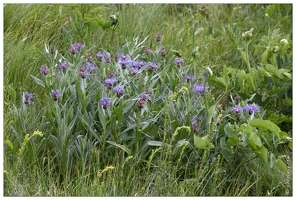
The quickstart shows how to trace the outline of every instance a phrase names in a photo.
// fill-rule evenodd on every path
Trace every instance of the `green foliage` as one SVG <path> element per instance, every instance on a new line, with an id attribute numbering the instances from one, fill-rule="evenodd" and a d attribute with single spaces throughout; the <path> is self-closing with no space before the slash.
<path id="1" fill-rule="evenodd" d="M 4 4 L 4 196 L 267 196 L 290 195 L 292 183 L 292 156 L 292 5 L 286 4 L 223 5 L 197 4 L 164 5 L 160 4 L 54 4 Z M 133 61 L 142 61 L 156 63 L 158 68 L 152 69 L 147 65 L 140 67 L 137 76 L 131 73 L 131 66 L 124 68 L 114 57 L 128 54 Z M 120 85 L 124 87 L 124 92 L 120 95 L 112 90 L 115 85 L 109 87 L 104 83 L 112 70 Z M 91 62 L 99 71 L 92 71 L 89 77 L 83 77 L 83 69 Z M 34 104 L 25 104 L 25 92 L 33 93 Z M 112 98 L 112 104 L 104 108 L 99 102 L 104 97 Z M 70 49 L 77 41 L 85 47 L 76 52 Z M 244 107 L 251 104 L 261 106 L 258 111 L 249 111 Z M 98 58 L 98 51 L 110 56 L 111 62 Z M 48 66 L 49 72 L 45 75 L 40 73 L 41 66 Z M 51 91 L 60 91 L 61 96 L 54 98 Z M 175 58 L 181 58 L 185 61 L 178 66 Z M 67 65 L 65 70 L 58 69 L 65 61 Z M 242 111 L 234 112 L 233 107 L 241 107 Z M 191 74 L 191 79 L 184 79 L 185 74 Z M 155 40 L 157 33 L 161 35 L 160 41 Z M 140 98 L 139 94 L 147 94 L 145 99 Z"/>

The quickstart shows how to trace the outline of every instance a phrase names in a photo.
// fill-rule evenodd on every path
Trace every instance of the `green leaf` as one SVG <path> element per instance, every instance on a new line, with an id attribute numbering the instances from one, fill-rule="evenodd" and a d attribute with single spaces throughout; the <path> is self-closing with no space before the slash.
<path id="1" fill-rule="evenodd" d="M 214 105 L 213 105 L 208 109 L 207 118 L 207 124 L 210 124 L 212 120 L 212 116 L 213 117 L 216 106 Z"/>
<path id="2" fill-rule="evenodd" d="M 233 131 L 233 129 L 228 125 L 227 124 L 224 128 L 224 130 L 227 136 L 232 137 L 236 135 Z"/>
<path id="3" fill-rule="evenodd" d="M 239 49 L 242 59 L 244 60 L 247 65 L 248 63 L 247 56 L 245 52 L 240 49 Z"/>
<path id="4" fill-rule="evenodd" d="M 194 135 L 194 144 L 196 148 L 201 149 L 211 149 L 216 147 L 211 143 L 208 140 L 207 136 L 201 138 L 197 136 Z"/>
<path id="5" fill-rule="evenodd" d="M 76 9 L 72 11 L 76 14 L 76 15 L 78 19 L 79 22 L 83 22 L 83 20 L 81 12 L 78 10 Z"/>
<path id="6" fill-rule="evenodd" d="M 283 173 L 284 172 L 286 175 L 288 172 L 287 167 L 285 163 L 280 159 L 277 159 L 275 162 L 279 167 Z"/>
<path id="7" fill-rule="evenodd" d="M 268 120 L 258 119 L 251 119 L 253 120 L 249 120 L 249 124 L 254 127 L 267 129 L 268 130 L 272 132 L 279 133 L 281 131 L 279 127 L 275 124 L 272 122 Z"/>
<path id="8" fill-rule="evenodd" d="M 105 21 L 100 18 L 95 18 L 95 20 L 99 25 L 103 27 L 105 23 Z"/>
<path id="9" fill-rule="evenodd" d="M 260 157 L 262 161 L 264 161 L 265 164 L 268 165 L 268 152 L 266 148 L 262 145 L 256 152 L 259 157 Z"/>
<path id="10" fill-rule="evenodd" d="M 103 28 L 108 28 L 112 25 L 112 21 L 107 21 L 109 22 L 105 22 L 103 26 Z"/>
<path id="11" fill-rule="evenodd" d="M 230 148 L 226 145 L 225 138 L 226 137 L 222 137 L 220 140 L 220 144 L 222 155 L 225 159 L 227 162 L 231 162 L 232 161 L 234 156 L 232 150 L 231 152 L 231 148 Z"/>
<path id="12" fill-rule="evenodd" d="M 195 36 L 201 33 L 204 29 L 205 28 L 200 27 L 195 31 L 194 36 Z"/>
<path id="13" fill-rule="evenodd" d="M 99 25 L 95 19 L 88 17 L 84 17 L 85 21 L 86 19 L 86 24 L 93 30 L 91 31 L 96 31 L 98 29 Z"/>
<path id="14" fill-rule="evenodd" d="M 258 146 L 261 147 L 262 145 L 260 137 L 254 132 L 252 132 L 249 138 L 249 141 L 251 141 Z"/>
<path id="15" fill-rule="evenodd" d="M 172 146 L 168 144 L 163 142 L 157 141 L 149 141 L 146 143 L 150 146 L 160 146 L 158 147 L 165 146 Z"/>
<path id="16" fill-rule="evenodd" d="M 264 63 L 265 63 L 268 56 L 268 49 L 266 49 L 262 55 L 262 57 L 261 62 Z"/>
<path id="17" fill-rule="evenodd" d="M 5 144 L 10 147 L 11 150 L 13 150 L 13 145 L 8 139 L 7 141 L 6 139 Z"/>
<path id="18" fill-rule="evenodd" d="M 108 141 L 106 142 L 121 149 L 127 153 L 129 155 L 131 155 L 131 150 L 126 147 L 126 146 L 115 143 L 117 142 L 112 141 Z"/>
<path id="19" fill-rule="evenodd" d="M 31 78 L 33 78 L 33 79 L 35 82 L 43 87 L 45 87 L 45 85 L 43 81 L 34 76 L 30 74 Z"/>

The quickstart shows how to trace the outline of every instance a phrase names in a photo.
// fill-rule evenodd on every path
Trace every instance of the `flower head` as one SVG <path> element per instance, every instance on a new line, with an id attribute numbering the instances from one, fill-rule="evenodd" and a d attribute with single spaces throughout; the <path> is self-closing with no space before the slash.
<path id="1" fill-rule="evenodd" d="M 191 76 L 193 75 L 187 74 L 185 75 L 184 76 L 184 77 L 187 81 L 192 80 L 193 77 Z"/>
<path id="2" fill-rule="evenodd" d="M 260 107 L 259 106 L 255 104 L 249 105 L 247 104 L 244 108 L 244 110 L 249 111 L 249 113 L 250 115 L 254 113 L 255 112 L 260 112 Z"/>
<path id="3" fill-rule="evenodd" d="M 94 72 L 98 72 L 98 67 L 92 65 L 91 63 L 87 62 L 87 70 L 89 70 L 91 72 L 96 71 Z"/>
<path id="4" fill-rule="evenodd" d="M 140 99 L 145 100 L 148 96 L 145 94 L 140 94 L 139 97 Z"/>
<path id="5" fill-rule="evenodd" d="M 86 46 L 80 43 L 76 43 L 70 47 L 70 52 L 71 50 L 72 54 L 75 54 L 81 51 L 81 50 Z"/>
<path id="6" fill-rule="evenodd" d="M 130 68 L 132 75 L 137 75 L 139 71 L 137 68 Z"/>
<path id="7" fill-rule="evenodd" d="M 176 57 L 175 62 L 178 67 L 182 64 L 180 63 L 184 63 L 184 60 L 181 58 L 177 58 Z"/>
<path id="8" fill-rule="evenodd" d="M 114 84 L 118 82 L 118 80 L 114 77 L 110 78 L 105 79 L 105 82 L 104 80 L 105 84 L 109 87 L 107 88 L 111 88 Z"/>
<path id="9" fill-rule="evenodd" d="M 161 34 L 157 34 L 156 37 L 156 41 L 159 42 L 162 40 L 162 35 Z"/>
<path id="10" fill-rule="evenodd" d="M 48 67 L 46 66 L 42 66 L 40 69 L 40 73 L 44 75 L 47 75 L 49 72 L 50 71 Z"/>
<path id="11" fill-rule="evenodd" d="M 148 67 L 149 70 L 157 69 L 158 67 L 155 63 L 151 62 L 149 62 L 147 63 Z"/>
<path id="12" fill-rule="evenodd" d="M 65 70 L 67 66 L 67 62 L 66 61 L 64 62 L 60 65 L 58 69 L 61 71 Z"/>
<path id="13" fill-rule="evenodd" d="M 162 47 L 161 50 L 161 56 L 164 57 L 166 56 L 166 51 L 165 47 Z"/>
<path id="14" fill-rule="evenodd" d="M 89 78 L 91 75 L 85 68 L 81 67 L 80 67 L 79 71 L 80 75 L 83 79 L 85 78 Z"/>
<path id="15" fill-rule="evenodd" d="M 146 55 L 148 55 L 153 51 L 151 49 L 147 47 L 145 50 Z"/>
<path id="16" fill-rule="evenodd" d="M 117 85 L 117 86 L 113 88 L 113 91 L 117 93 L 117 97 L 120 97 L 124 91 L 124 86 Z"/>
<path id="17" fill-rule="evenodd" d="M 241 107 L 237 106 L 238 107 L 232 107 L 232 111 L 237 114 L 240 113 L 242 113 L 243 109 Z"/>
<path id="18" fill-rule="evenodd" d="M 194 91 L 197 93 L 203 94 L 204 92 L 204 85 L 202 84 L 198 84 L 194 86 Z M 206 86 L 206 94 L 208 92 L 209 86 Z"/>
<path id="19" fill-rule="evenodd" d="M 32 99 L 34 95 L 30 93 L 26 92 L 24 96 L 24 103 L 27 104 L 35 104 L 33 103 L 35 102 L 31 101 L 31 97 Z"/>
<path id="20" fill-rule="evenodd" d="M 109 106 L 111 103 L 112 105 L 112 99 L 104 97 L 98 102 L 103 106 L 103 109 L 106 109 L 108 105 Z"/>
<path id="21" fill-rule="evenodd" d="M 50 94 L 56 102 L 61 95 L 60 91 L 58 90 L 54 91 L 53 89 Z"/>
<path id="22" fill-rule="evenodd" d="M 99 52 L 96 54 L 97 56 L 100 60 L 104 57 L 104 53 L 100 52 Z"/>
<path id="23" fill-rule="evenodd" d="M 115 76 L 115 72 L 112 70 L 111 69 L 108 73 L 110 79 L 111 78 Z"/>
<path id="24" fill-rule="evenodd" d="M 104 54 L 103 60 L 107 63 L 110 63 L 111 61 L 111 57 L 109 53 L 105 53 L 107 54 Z"/>
<path id="25" fill-rule="evenodd" d="M 89 54 L 86 56 L 87 62 L 91 63 L 92 61 L 92 57 L 93 59 L 92 55 Z"/>

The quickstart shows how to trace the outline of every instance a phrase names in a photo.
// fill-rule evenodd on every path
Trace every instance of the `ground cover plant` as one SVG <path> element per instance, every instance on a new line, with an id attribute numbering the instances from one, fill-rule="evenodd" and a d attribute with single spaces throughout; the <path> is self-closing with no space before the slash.
<path id="1" fill-rule="evenodd" d="M 4 133 L 3 137 L 4 153 L 4 196 L 292 196 L 292 4 L 256 4 L 252 5 L 220 4 L 93 4 L 4 4 Z"/>

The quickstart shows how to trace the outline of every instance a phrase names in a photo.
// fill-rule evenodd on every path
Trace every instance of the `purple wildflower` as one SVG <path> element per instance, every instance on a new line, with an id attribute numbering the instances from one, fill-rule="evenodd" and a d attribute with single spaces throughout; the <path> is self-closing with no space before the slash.
<path id="1" fill-rule="evenodd" d="M 104 58 L 103 56 L 105 62 L 108 63 L 112 62 L 111 61 L 111 57 L 109 53 L 104 54 Z"/>
<path id="2" fill-rule="evenodd" d="M 61 71 L 65 70 L 67 66 L 67 63 L 65 62 L 63 62 L 59 67 L 58 69 Z"/>
<path id="3" fill-rule="evenodd" d="M 149 62 L 147 63 L 148 67 L 149 70 L 157 69 L 158 67 L 155 63 Z"/>
<path id="4" fill-rule="evenodd" d="M 73 53 L 71 54 L 74 54 L 79 52 L 86 46 L 80 43 L 76 43 L 70 47 L 70 51 Z"/>
<path id="5" fill-rule="evenodd" d="M 147 47 L 145 50 L 146 55 L 148 55 L 152 52 L 150 48 Z"/>
<path id="6" fill-rule="evenodd" d="M 244 108 L 247 112 L 248 110 L 250 115 L 254 113 L 252 112 L 260 112 L 260 107 L 259 106 L 255 104 L 249 105 L 247 104 Z"/>
<path id="7" fill-rule="evenodd" d="M 110 79 L 111 78 L 115 76 L 115 72 L 112 70 L 111 69 L 108 73 Z"/>
<path id="8" fill-rule="evenodd" d="M 99 52 L 96 54 L 99 59 L 102 60 L 103 56 L 104 58 L 104 53 L 100 52 Z"/>
<path id="9" fill-rule="evenodd" d="M 204 85 L 202 84 L 198 84 L 194 86 L 194 91 L 197 93 L 203 94 L 204 92 Z M 206 94 L 208 92 L 209 86 L 206 86 Z"/>
<path id="10" fill-rule="evenodd" d="M 92 57 L 93 59 L 92 55 L 89 54 L 85 57 L 87 58 L 87 62 L 91 63 L 92 61 Z"/>
<path id="11" fill-rule="evenodd" d="M 62 95 L 61 94 L 59 90 L 54 91 L 53 89 L 50 94 L 53 98 L 55 102 L 56 100 L 57 102 L 58 98 Z"/>
<path id="12" fill-rule="evenodd" d="M 118 82 L 118 80 L 114 77 L 110 78 L 105 79 L 105 84 L 109 87 L 107 88 L 111 88 L 114 84 Z"/>
<path id="13" fill-rule="evenodd" d="M 189 82 L 191 80 L 192 80 L 193 77 L 191 76 L 193 75 L 187 74 L 183 76 L 185 77 L 184 78 Z"/>
<path id="14" fill-rule="evenodd" d="M 161 50 L 161 56 L 164 57 L 166 56 L 166 51 L 165 47 L 162 47 Z"/>
<path id="15" fill-rule="evenodd" d="M 176 57 L 175 62 L 178 67 L 180 67 L 181 63 L 184 63 L 184 60 L 181 58 L 177 58 Z"/>
<path id="16" fill-rule="evenodd" d="M 130 68 L 132 75 L 137 75 L 139 70 L 136 68 Z"/>
<path id="17" fill-rule="evenodd" d="M 242 108 L 237 106 L 238 107 L 232 107 L 232 111 L 237 114 L 238 113 L 240 113 L 244 110 Z"/>
<path id="18" fill-rule="evenodd" d="M 42 66 L 40 69 L 40 73 L 44 75 L 47 75 L 49 72 L 50 71 L 48 67 L 46 66 Z"/>
<path id="19" fill-rule="evenodd" d="M 98 72 L 98 67 L 92 65 L 91 63 L 87 62 L 87 70 L 89 70 L 91 72 L 96 71 L 94 72 Z"/>
<path id="20" fill-rule="evenodd" d="M 162 35 L 161 34 L 157 34 L 156 37 L 156 41 L 159 42 L 162 40 Z"/>
<path id="21" fill-rule="evenodd" d="M 148 96 L 145 94 L 141 94 L 140 93 L 139 98 L 145 100 Z"/>
<path id="22" fill-rule="evenodd" d="M 104 97 L 98 102 L 103 106 L 103 109 L 107 109 L 107 105 L 108 107 L 111 103 L 112 105 L 112 99 Z"/>
<path id="23" fill-rule="evenodd" d="M 85 68 L 81 67 L 80 66 L 79 72 L 82 78 L 84 79 L 85 78 L 89 78 L 91 75 Z"/>
<path id="24" fill-rule="evenodd" d="M 114 56 L 115 61 L 118 62 L 119 60 L 119 54 L 117 53 L 115 53 Z"/>
<path id="25" fill-rule="evenodd" d="M 117 85 L 117 86 L 113 88 L 113 91 L 117 93 L 117 97 L 120 97 L 121 96 L 123 91 L 124 91 L 124 86 Z"/>
<path id="26" fill-rule="evenodd" d="M 137 61 L 130 61 L 130 63 L 131 67 L 136 68 L 140 68 L 140 63 Z"/>
<path id="27" fill-rule="evenodd" d="M 32 99 L 34 95 L 30 93 L 26 92 L 24 96 L 24 103 L 27 104 L 35 104 L 33 103 L 35 102 L 31 101 L 31 97 Z"/>
<path id="28" fill-rule="evenodd" d="M 129 61 L 125 60 L 120 60 L 119 63 L 121 65 L 122 69 L 125 69 L 126 67 L 129 63 Z"/>

